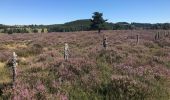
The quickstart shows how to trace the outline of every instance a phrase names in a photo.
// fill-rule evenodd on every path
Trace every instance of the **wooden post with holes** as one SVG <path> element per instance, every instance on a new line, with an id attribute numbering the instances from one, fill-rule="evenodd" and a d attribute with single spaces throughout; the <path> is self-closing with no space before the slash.
<path id="1" fill-rule="evenodd" d="M 13 64 L 12 68 L 13 74 L 13 82 L 12 86 L 15 87 L 15 84 L 17 72 L 17 56 L 15 52 L 13 52 L 12 64 Z"/>

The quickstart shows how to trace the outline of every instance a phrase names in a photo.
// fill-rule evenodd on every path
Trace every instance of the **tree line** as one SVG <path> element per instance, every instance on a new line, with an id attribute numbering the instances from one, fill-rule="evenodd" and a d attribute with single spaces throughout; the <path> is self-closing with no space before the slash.
<path id="1" fill-rule="evenodd" d="M 23 25 L 21 26 L 17 25 L 11 26 L 0 24 L 0 33 L 6 33 L 10 34 L 15 33 L 34 33 L 55 32 L 70 32 L 81 31 L 85 31 L 98 30 L 99 33 L 102 30 L 136 30 L 141 29 L 150 30 L 148 29 L 156 30 L 161 29 L 165 30 L 169 30 L 170 28 L 170 23 L 158 23 L 154 24 L 146 23 L 130 23 L 124 22 L 112 23 L 106 22 L 108 21 L 103 18 L 103 14 L 98 12 L 94 12 L 92 18 L 90 19 L 86 19 L 78 20 L 70 22 L 63 24 L 45 25 Z"/>

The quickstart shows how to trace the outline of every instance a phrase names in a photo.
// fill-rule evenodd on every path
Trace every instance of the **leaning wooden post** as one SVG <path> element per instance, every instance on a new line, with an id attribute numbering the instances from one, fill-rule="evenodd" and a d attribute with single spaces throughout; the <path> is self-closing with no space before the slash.
<path id="1" fill-rule="evenodd" d="M 107 37 L 105 36 L 103 36 L 103 46 L 106 51 L 107 49 L 107 45 L 108 45 L 107 41 Z"/>
<path id="2" fill-rule="evenodd" d="M 13 85 L 12 83 L 13 87 L 15 87 L 16 76 L 17 74 L 16 70 L 17 64 L 17 56 L 15 52 L 13 52 L 12 64 L 13 64 L 12 68 L 13 74 Z"/>
<path id="3" fill-rule="evenodd" d="M 68 61 L 69 55 L 69 47 L 67 43 L 65 43 L 64 52 L 64 60 L 67 61 Z"/>

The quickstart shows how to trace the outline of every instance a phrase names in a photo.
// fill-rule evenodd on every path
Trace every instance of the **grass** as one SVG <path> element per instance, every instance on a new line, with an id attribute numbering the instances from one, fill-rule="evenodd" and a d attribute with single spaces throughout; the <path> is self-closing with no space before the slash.
<path id="1" fill-rule="evenodd" d="M 11 83 L 11 79 L 9 69 L 5 67 L 5 63 L 0 62 L 0 100 L 3 100 L 2 96 L 1 98 L 2 92 L 3 87 L 4 89 L 4 85 L 7 85 Z"/>
<path id="2" fill-rule="evenodd" d="M 21 48 L 26 48 L 28 47 L 24 44 L 8 44 L 3 47 L 6 49 L 15 50 L 15 49 L 19 48 L 23 49 Z"/>
<path id="3" fill-rule="evenodd" d="M 5 67 L 5 63 L 0 62 L 0 84 L 5 83 L 9 83 L 11 80 L 8 68 Z"/>

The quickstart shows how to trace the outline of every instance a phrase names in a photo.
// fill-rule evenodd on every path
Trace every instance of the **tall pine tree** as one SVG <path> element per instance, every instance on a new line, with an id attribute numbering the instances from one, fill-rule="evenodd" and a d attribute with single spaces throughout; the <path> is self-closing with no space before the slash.
<path id="1" fill-rule="evenodd" d="M 95 15 L 92 16 L 91 23 L 92 21 L 91 28 L 93 30 L 98 30 L 98 34 L 99 33 L 102 31 L 100 30 L 104 28 L 104 23 L 108 20 L 104 20 L 103 18 L 103 14 L 98 12 L 94 12 L 93 14 Z"/>

